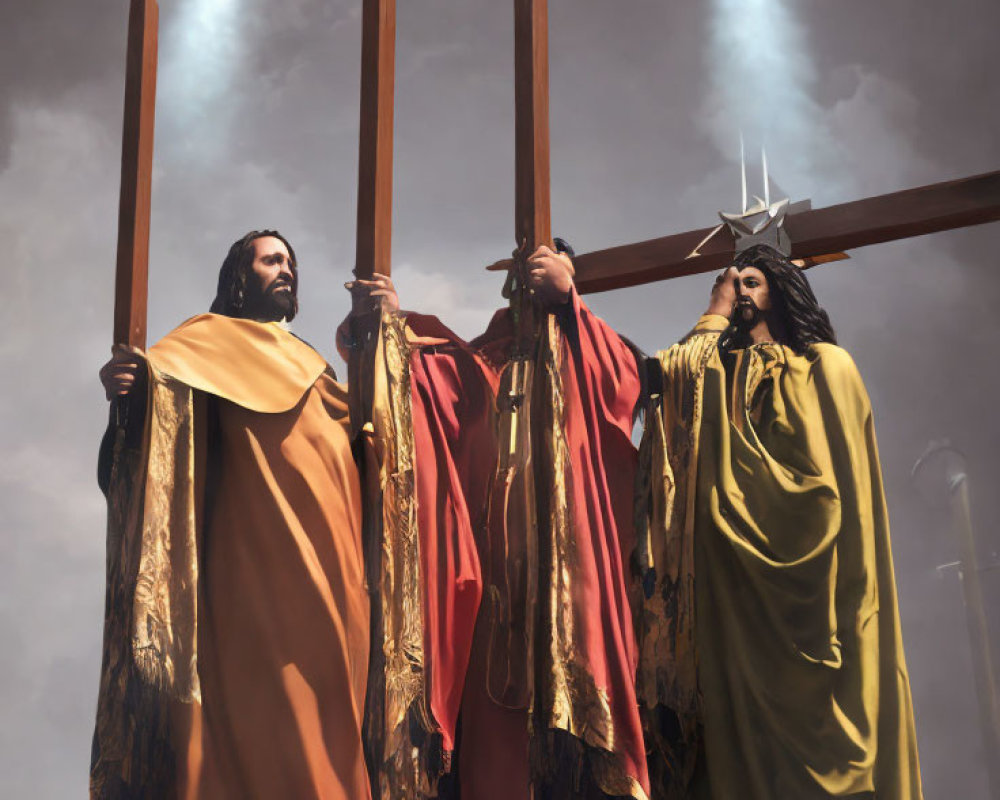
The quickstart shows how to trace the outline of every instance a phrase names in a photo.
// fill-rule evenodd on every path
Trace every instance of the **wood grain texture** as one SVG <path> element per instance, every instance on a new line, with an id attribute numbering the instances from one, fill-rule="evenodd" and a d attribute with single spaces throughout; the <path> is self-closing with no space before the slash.
<path id="1" fill-rule="evenodd" d="M 549 103 L 548 32 L 547 0 L 515 0 L 515 194 L 515 237 L 518 245 L 524 243 L 529 253 L 542 244 L 551 245 L 550 214 Z"/>
<path id="2" fill-rule="evenodd" d="M 391 258 L 392 195 L 395 37 L 395 0 L 365 0 L 363 5 L 361 95 L 357 225 L 356 276 L 369 279 L 374 272 L 391 274 Z"/>
<path id="3" fill-rule="evenodd" d="M 806 258 L 826 255 L 865 246 L 1000 220 L 1000 171 L 997 171 L 788 215 L 784 224 L 792 242 L 792 258 Z M 579 255 L 575 260 L 577 289 L 582 293 L 598 292 L 721 269 L 731 260 L 735 242 L 727 229 L 723 229 L 692 258 L 687 257 L 712 229 L 706 228 Z"/>
<path id="4" fill-rule="evenodd" d="M 147 302 L 151 191 L 157 64 L 158 26 L 158 8 L 156 0 L 133 0 L 130 5 L 122 145 L 121 174 L 113 336 L 115 343 L 141 348 L 145 347 Z"/>

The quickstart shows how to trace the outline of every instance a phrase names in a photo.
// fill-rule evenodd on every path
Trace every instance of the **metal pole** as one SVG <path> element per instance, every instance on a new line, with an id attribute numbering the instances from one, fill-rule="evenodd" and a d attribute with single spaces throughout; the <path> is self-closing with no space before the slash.
<path id="1" fill-rule="evenodd" d="M 941 454 L 957 456 L 956 462 L 948 465 L 946 477 L 948 486 L 954 533 L 959 547 L 960 575 L 976 688 L 982 740 L 987 768 L 991 800 L 1000 800 L 1000 701 L 998 697 L 995 667 L 980 577 L 981 573 L 972 521 L 966 459 L 962 453 L 946 442 L 932 442 L 913 468 L 914 477 L 931 456 Z"/>

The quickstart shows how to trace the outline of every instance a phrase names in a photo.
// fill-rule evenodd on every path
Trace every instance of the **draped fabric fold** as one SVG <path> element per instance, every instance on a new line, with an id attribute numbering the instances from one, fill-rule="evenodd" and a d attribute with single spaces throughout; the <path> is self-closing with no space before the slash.
<path id="1" fill-rule="evenodd" d="M 161 373 L 169 375 L 192 388 L 237 404 L 249 410 L 264 413 L 280 413 L 292 409 L 327 368 L 325 360 L 310 346 L 274 323 L 261 323 L 209 313 L 190 318 L 149 349 L 149 357 Z"/>
<path id="2" fill-rule="evenodd" d="M 428 707 L 446 752 L 459 745 L 463 797 L 519 797 L 517 787 L 564 785 L 571 795 L 582 779 L 607 795 L 646 798 L 649 790 L 633 680 L 637 654 L 626 588 L 627 558 L 632 549 L 632 488 L 637 455 L 629 437 L 640 383 L 632 351 L 575 296 L 561 313 L 544 315 L 534 354 L 524 358 L 515 353 L 515 321 L 509 311 L 498 312 L 484 335 L 467 344 L 432 317 L 407 315 L 424 620 Z M 571 782 L 563 781 L 569 758 Z"/>
<path id="3" fill-rule="evenodd" d="M 832 344 L 817 344 L 801 356 L 780 345 L 767 343 L 721 355 L 717 346 L 721 318 L 705 317 L 689 338 L 659 355 L 665 388 L 648 413 L 643 446 L 646 540 L 639 557 L 646 560 L 648 594 L 639 615 L 641 649 L 640 692 L 656 758 L 654 791 L 665 797 L 825 798 L 855 796 L 916 800 L 921 794 L 913 716 L 899 624 L 884 496 L 868 396 L 850 356 Z M 704 764 L 691 781 L 691 747 L 697 752 L 699 734 L 703 736 Z"/>
<path id="4" fill-rule="evenodd" d="M 173 702 L 200 702 L 200 687 L 197 669 L 197 575 L 196 508 L 194 394 L 190 387 L 164 375 L 146 361 L 148 393 L 131 399 L 129 411 L 142 421 L 130 442 L 125 427 L 112 428 L 110 474 L 106 477 L 108 490 L 107 575 L 103 660 L 91 766 L 91 796 L 95 798 L 146 797 L 150 787 L 171 783 L 178 756 L 170 735 L 169 716 Z"/>
<path id="5" fill-rule="evenodd" d="M 361 725 L 369 644 L 369 613 L 360 540 L 361 502 L 359 477 L 351 449 L 346 393 L 316 351 L 277 325 L 208 314 L 190 319 L 144 354 L 147 369 L 102 446 L 100 481 L 108 495 L 108 582 L 104 653 L 91 772 L 93 798 L 227 798 L 289 795 L 357 800 L 370 796 L 362 749 Z"/>
<path id="6" fill-rule="evenodd" d="M 685 342 L 659 355 L 663 384 L 648 398 L 640 447 L 636 502 L 637 559 L 643 593 L 634 603 L 640 655 L 637 676 L 637 695 L 644 712 L 651 781 L 664 800 L 685 797 L 697 762 L 700 719 L 695 632 L 695 573 L 694 532 L 699 440 L 702 421 L 704 371 L 717 346 L 718 335 L 729 323 L 724 317 L 706 315 Z"/>
<path id="7" fill-rule="evenodd" d="M 537 372 L 540 390 L 535 394 L 541 426 L 537 494 L 545 499 L 539 519 L 540 564 L 539 601 L 545 615 L 540 630 L 537 670 L 540 680 L 535 692 L 534 723 L 536 730 L 564 731 L 586 745 L 586 765 L 596 786 L 606 795 L 645 798 L 649 788 L 635 693 L 636 645 L 626 585 L 633 542 L 632 493 L 637 457 L 630 436 L 639 387 L 637 364 L 630 348 L 574 295 L 563 314 L 548 316 L 542 338 Z M 536 771 L 558 777 L 562 748 L 550 749 L 551 736 L 537 736 L 533 744 Z"/>

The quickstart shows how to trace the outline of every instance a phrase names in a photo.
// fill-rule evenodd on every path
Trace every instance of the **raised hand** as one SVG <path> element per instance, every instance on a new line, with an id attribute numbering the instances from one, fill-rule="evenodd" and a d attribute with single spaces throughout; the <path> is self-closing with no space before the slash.
<path id="1" fill-rule="evenodd" d="M 392 312 L 398 311 L 400 307 L 397 293 L 390 277 L 379 273 L 374 273 L 372 280 L 358 279 L 344 283 L 345 288 L 352 294 L 352 309 L 337 328 L 335 342 L 338 353 L 345 362 L 349 360 L 350 350 L 353 346 L 350 328 L 350 321 L 352 317 L 374 312 L 380 309 Z"/>
<path id="2" fill-rule="evenodd" d="M 735 267 L 730 266 L 717 276 L 711 292 L 709 307 L 706 313 L 722 315 L 728 318 L 732 316 L 737 298 L 737 284 L 739 280 L 739 272 Z"/>
<path id="3" fill-rule="evenodd" d="M 399 300 L 390 276 L 374 273 L 372 279 L 357 279 L 344 284 L 352 296 L 352 306 L 351 315 L 358 315 L 378 310 L 381 304 L 382 310 L 394 312 L 399 310 Z M 382 298 L 377 301 L 373 298 Z"/>
<path id="4" fill-rule="evenodd" d="M 568 254 L 555 251 L 543 244 L 527 259 L 528 277 L 528 286 L 537 294 L 544 305 L 553 306 L 564 304 L 569 298 L 572 289 L 575 270 Z"/>

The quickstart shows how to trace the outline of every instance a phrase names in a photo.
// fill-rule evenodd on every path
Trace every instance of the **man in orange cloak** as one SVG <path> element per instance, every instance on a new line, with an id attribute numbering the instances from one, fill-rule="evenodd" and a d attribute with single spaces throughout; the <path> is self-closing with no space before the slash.
<path id="1" fill-rule="evenodd" d="M 272 798 L 364 800 L 370 796 L 361 740 L 369 650 L 369 609 L 361 542 L 361 490 L 351 444 L 346 391 L 322 356 L 279 325 L 297 312 L 298 267 L 292 246 L 276 231 L 253 231 L 232 245 L 220 272 L 218 293 L 209 313 L 192 317 L 144 353 L 118 351 L 100 373 L 116 414 L 101 449 L 100 480 L 109 502 L 108 575 L 104 655 L 91 773 L 91 797 Z"/>

